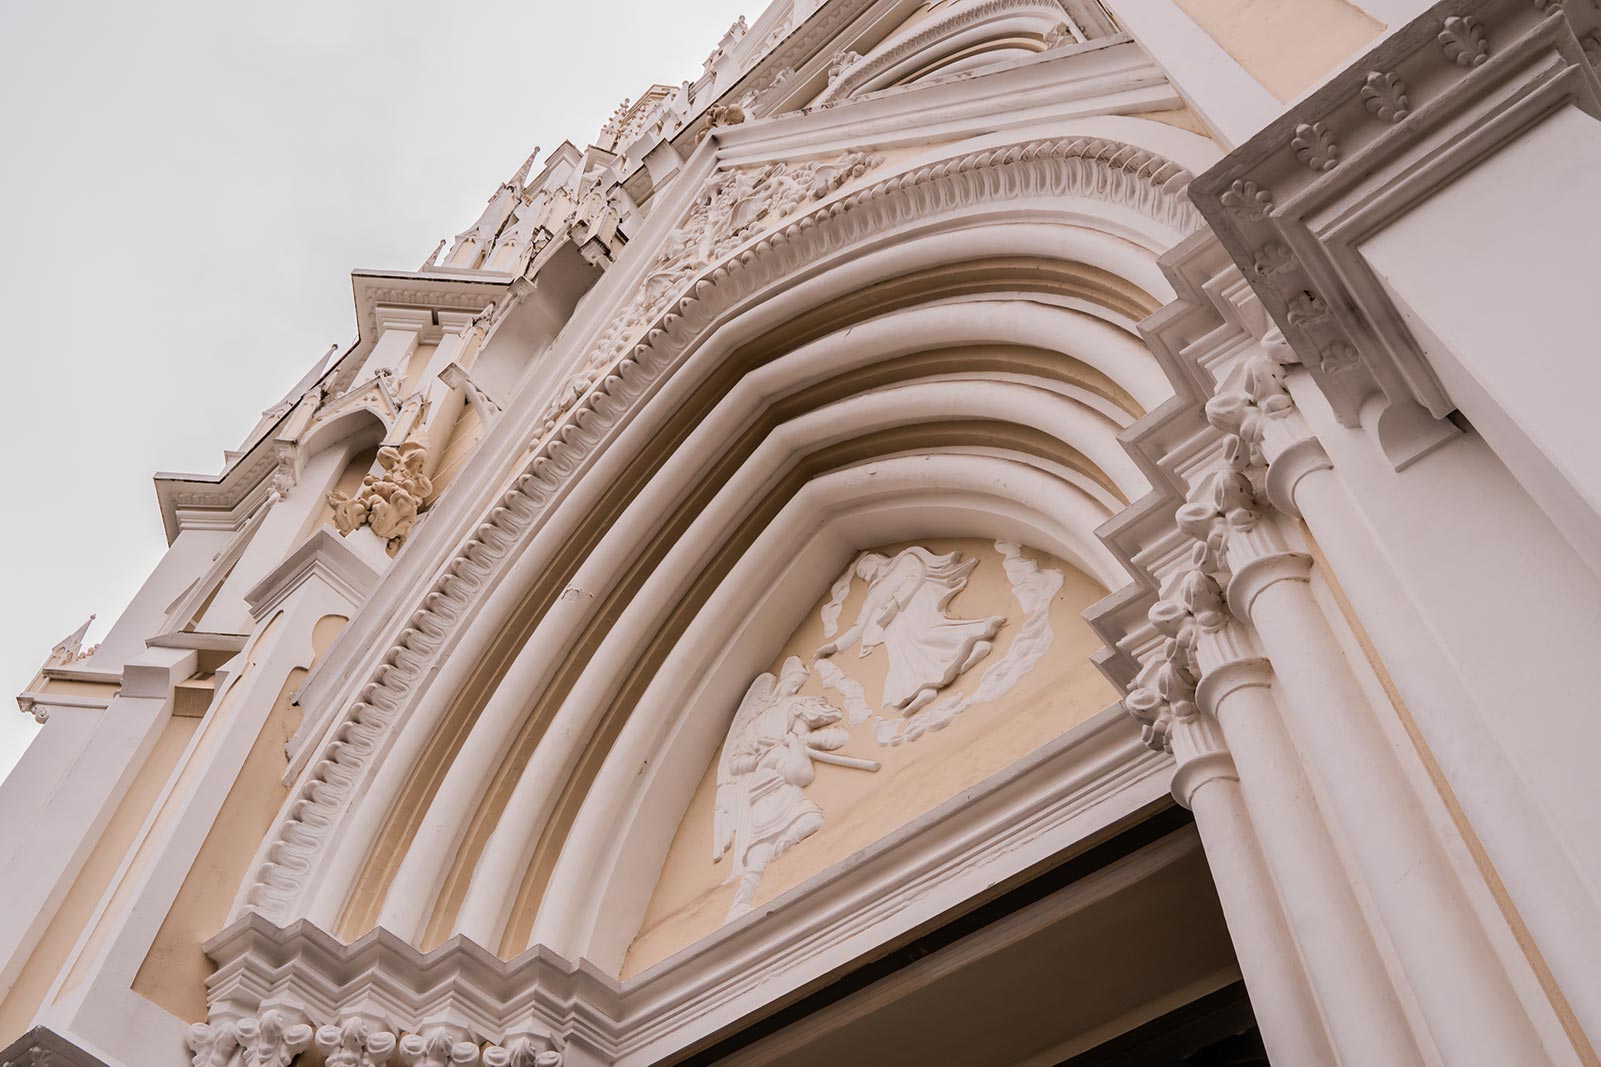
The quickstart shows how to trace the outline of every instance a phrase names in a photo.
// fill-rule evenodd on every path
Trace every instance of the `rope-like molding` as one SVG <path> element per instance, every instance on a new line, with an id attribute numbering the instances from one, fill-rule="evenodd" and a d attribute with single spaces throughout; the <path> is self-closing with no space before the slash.
<path id="1" fill-rule="evenodd" d="M 855 94 L 858 89 L 874 77 L 957 32 L 1008 14 L 1037 14 L 1054 18 L 1056 25 L 1067 22 L 1067 14 L 1059 5 L 1048 0 L 987 0 L 982 3 L 957 10 L 921 29 L 916 29 L 901 41 L 893 41 L 869 53 L 852 64 L 819 96 L 817 106 L 833 105 Z"/>
<path id="2" fill-rule="evenodd" d="M 318 855 L 385 733 L 392 727 L 417 685 L 493 577 L 516 556 L 532 535 L 538 514 L 594 456 L 607 433 L 632 412 L 727 308 L 763 288 L 836 252 L 912 220 L 975 204 L 1048 197 L 1090 197 L 1129 207 L 1184 235 L 1203 225 L 1183 191 L 1192 176 L 1179 165 L 1143 149 L 1101 138 L 1068 136 L 985 150 L 914 169 L 836 198 L 752 241 L 698 278 L 645 335 L 603 373 L 535 449 L 524 469 L 435 581 L 295 789 L 243 899 L 243 907 L 280 922 L 293 918 Z"/>

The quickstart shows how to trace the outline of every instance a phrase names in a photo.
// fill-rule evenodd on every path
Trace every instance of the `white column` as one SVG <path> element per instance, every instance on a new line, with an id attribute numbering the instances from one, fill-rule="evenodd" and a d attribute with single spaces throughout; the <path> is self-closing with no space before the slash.
<path id="1" fill-rule="evenodd" d="M 1266 660 L 1203 638 L 1199 651 L 1203 672 L 1196 703 L 1218 721 L 1239 772 L 1244 801 L 1280 895 L 1290 927 L 1341 1063 L 1402 1066 L 1422 1063 L 1413 1038 L 1328 832 L 1270 689 L 1272 674 Z M 1235 645 L 1244 635 L 1230 634 Z"/>
<path id="2" fill-rule="evenodd" d="M 1459 669 L 1438 644 L 1416 602 L 1404 594 L 1393 563 L 1315 438 L 1281 449 L 1270 466 L 1269 484 L 1279 508 L 1302 515 L 1375 645 L 1384 650 L 1385 665 L 1484 845 L 1552 972 L 1587 1033 L 1601 1037 L 1601 989 L 1596 962 L 1601 959 L 1601 915 L 1593 892 L 1553 833 L 1548 818 L 1484 727 L 1482 695 L 1471 691 Z"/>
<path id="3" fill-rule="evenodd" d="M 433 313 L 427 309 L 378 306 L 375 311 L 379 334 L 372 351 L 364 362 L 363 369 L 370 374 L 384 368 L 391 371 L 399 378 L 404 376 L 405 368 L 417 346 L 419 333 L 433 324 Z"/>
<path id="4" fill-rule="evenodd" d="M 1215 724 L 1201 715 L 1173 722 L 1169 742 L 1178 763 L 1172 785 L 1174 797 L 1193 812 L 1228 928 L 1266 1048 L 1273 1063 L 1309 1067 L 1337 1064 L 1330 1046 L 1241 792 L 1238 775 Z"/>
<path id="5" fill-rule="evenodd" d="M 1546 1053 L 1428 823 L 1311 590 L 1309 556 L 1283 549 L 1264 521 L 1247 534 L 1237 532 L 1230 540 L 1229 604 L 1252 623 L 1270 657 L 1309 762 L 1317 767 L 1335 815 L 1349 832 L 1350 846 L 1445 1062 L 1455 1065 L 1545 1063 Z"/>

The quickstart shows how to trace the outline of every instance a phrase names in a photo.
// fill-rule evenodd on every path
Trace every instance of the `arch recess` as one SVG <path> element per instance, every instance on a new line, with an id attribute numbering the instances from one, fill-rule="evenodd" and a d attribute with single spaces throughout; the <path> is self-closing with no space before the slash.
<path id="1" fill-rule="evenodd" d="M 1145 150 L 1096 138 L 1063 137 L 977 151 L 845 190 L 709 269 L 541 439 L 467 543 L 455 553 L 302 776 L 237 903 L 283 922 L 302 914 L 348 938 L 377 922 L 427 948 L 456 931 L 513 956 L 531 941 L 615 963 L 644 903 L 621 884 L 647 866 L 657 822 L 682 793 L 684 766 L 704 767 L 709 717 L 777 625 L 749 621 L 773 595 L 836 573 L 851 550 L 898 535 L 1011 537 L 1053 552 L 1111 587 L 1124 578 L 1092 530 L 1146 489 L 1144 476 L 1116 444 L 1117 433 L 1168 395 L 1165 380 L 1131 328 L 1169 296 L 1154 260 L 1199 221 L 1179 193 L 1189 174 Z M 496 432 L 531 423 L 510 409 Z M 525 416 L 539 398 L 518 398 Z M 650 760 L 657 742 L 671 758 Z"/>
<path id="2" fill-rule="evenodd" d="M 818 105 L 834 104 L 869 92 L 979 69 L 1017 59 L 1026 58 L 1045 50 L 1068 25 L 1062 6 L 1043 0 L 988 0 L 959 8 L 895 34 L 842 70 L 817 100 Z"/>

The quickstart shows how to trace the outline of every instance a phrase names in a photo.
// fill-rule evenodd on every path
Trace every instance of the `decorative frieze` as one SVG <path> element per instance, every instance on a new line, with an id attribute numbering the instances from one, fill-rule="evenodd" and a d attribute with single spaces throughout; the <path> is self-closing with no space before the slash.
<path id="1" fill-rule="evenodd" d="M 1192 183 L 1190 196 L 1235 261 L 1247 265 L 1246 280 L 1304 361 L 1342 424 L 1356 426 L 1366 398 L 1380 392 L 1391 405 L 1416 404 L 1438 419 L 1455 407 L 1388 291 L 1362 258 L 1362 243 L 1416 205 L 1426 188 L 1443 185 L 1509 140 L 1502 103 L 1513 96 L 1544 101 L 1524 109 L 1524 123 L 1534 123 L 1565 102 L 1594 114 L 1601 110 L 1601 92 L 1574 61 L 1601 32 L 1601 11 L 1595 4 L 1492 0 L 1461 0 L 1437 6 L 1389 36 L 1355 65 L 1342 72 Z"/>
<path id="2" fill-rule="evenodd" d="M 710 178 L 679 226 L 665 238 L 655 260 L 637 285 L 635 295 L 611 319 L 576 371 L 566 379 L 548 405 L 539 423 L 541 436 L 552 431 L 560 419 L 622 353 L 644 328 L 689 289 L 694 278 L 769 224 L 789 216 L 807 202 L 819 200 L 878 165 L 882 157 L 860 152 L 849 152 L 837 157 L 798 164 L 778 163 L 724 170 Z M 737 121 L 725 107 L 712 120 L 714 124 Z"/>

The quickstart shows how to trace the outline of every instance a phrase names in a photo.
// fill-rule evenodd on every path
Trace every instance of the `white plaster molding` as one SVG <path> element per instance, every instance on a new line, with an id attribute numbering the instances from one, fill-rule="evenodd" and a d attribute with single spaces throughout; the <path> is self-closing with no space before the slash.
<path id="1" fill-rule="evenodd" d="M 1580 41 L 1601 27 L 1601 14 L 1592 3 L 1536 3 L 1529 0 L 1441 0 L 1313 93 L 1192 184 L 1190 194 L 1228 252 L 1239 262 L 1259 264 L 1244 274 L 1345 426 L 1358 426 L 1363 403 L 1376 392 L 1395 405 L 1416 404 L 1438 419 L 1455 407 L 1382 283 L 1357 249 L 1362 242 L 1563 105 L 1601 116 L 1601 86 Z M 1407 445 L 1397 451 L 1398 466 L 1415 460 L 1420 446 Z"/>
<path id="2" fill-rule="evenodd" d="M 259 862 L 236 903 L 282 919 L 294 913 L 313 861 L 347 802 L 354 779 L 460 620 L 531 531 L 544 504 L 563 491 L 604 439 L 606 430 L 645 398 L 699 331 L 735 300 L 825 254 L 907 219 L 977 201 L 990 203 L 1011 197 L 1087 196 L 1123 204 L 1185 232 L 1199 223 L 1181 192 L 1189 173 L 1149 152 L 1095 139 L 1069 138 L 995 149 L 917 169 L 823 203 L 702 277 L 684 298 L 586 394 L 540 444 L 507 491 L 464 546 L 452 556 L 368 684 L 330 732 L 323 754 L 299 783 L 280 821 L 264 843 Z"/>
<path id="3" fill-rule="evenodd" d="M 1013 595 L 1023 613 L 1007 653 L 988 667 L 977 685 L 970 693 L 948 695 L 911 714 L 899 725 L 878 723 L 874 733 L 880 743 L 897 744 L 915 740 L 927 732 L 941 729 L 959 714 L 974 706 L 990 702 L 1005 694 L 1044 657 L 1051 644 L 1053 635 L 1049 615 L 1050 601 L 1065 579 L 1061 571 L 1040 566 L 1022 555 L 1018 544 L 999 540 L 994 546 L 1001 555 Z"/>
<path id="4" fill-rule="evenodd" d="M 931 22 L 922 24 L 882 42 L 864 56 L 855 55 L 830 82 L 815 106 L 828 106 L 840 103 L 907 68 L 920 66 L 936 48 L 969 48 L 991 36 L 1038 33 L 1042 51 L 1046 33 L 1063 24 L 1064 12 L 1061 5 L 1050 0 L 984 0 L 960 5 Z"/>
<path id="5" fill-rule="evenodd" d="M 490 1041 L 507 1041 L 532 1027 L 624 1067 L 646 1067 L 758 1009 L 780 989 L 794 989 L 844 968 L 874 947 L 901 937 L 1082 840 L 1160 801 L 1169 760 L 1142 747 L 1127 719 L 1114 707 L 865 850 L 859 862 L 826 871 L 746 917 L 625 983 L 537 946 L 510 962 L 459 936 L 424 954 L 381 927 L 348 946 L 304 920 L 281 929 L 258 914 L 245 914 L 204 946 L 219 968 L 207 984 L 213 1015 L 249 1015 L 267 995 L 301 1003 L 311 1020 L 325 1026 L 351 1013 L 388 1018 L 390 1031 L 426 1029 L 441 1019 Z"/>
<path id="6" fill-rule="evenodd" d="M 730 880 L 738 885 L 728 913 L 729 919 L 748 912 L 766 866 L 823 827 L 825 811 L 804 794 L 815 777 L 814 762 L 824 762 L 871 772 L 881 769 L 877 762 L 836 754 L 849 740 L 849 730 L 838 725 L 843 713 L 820 697 L 800 697 L 797 692 L 809 673 L 799 658 L 789 656 L 778 677 L 765 672 L 752 682 L 733 719 L 718 762 L 713 850 L 713 863 L 731 854 Z"/>
<path id="7" fill-rule="evenodd" d="M 259 624 L 282 607 L 285 601 L 312 575 L 319 577 L 356 607 L 363 603 L 379 579 L 376 570 L 325 527 L 320 527 L 284 558 L 282 562 L 244 595 L 253 616 Z"/>
<path id="8" fill-rule="evenodd" d="M 853 569 L 868 585 L 857 619 L 846 631 L 817 650 L 814 658 L 821 660 L 858 646 L 861 657 L 883 645 L 889 663 L 879 707 L 909 717 L 934 700 L 937 693 L 988 655 L 994 637 L 1005 620 L 1001 615 L 979 620 L 956 619 L 946 614 L 948 602 L 964 589 L 978 559 L 961 559 L 957 552 L 939 556 L 916 546 L 900 551 L 893 559 L 868 551 L 857 558 Z"/>

